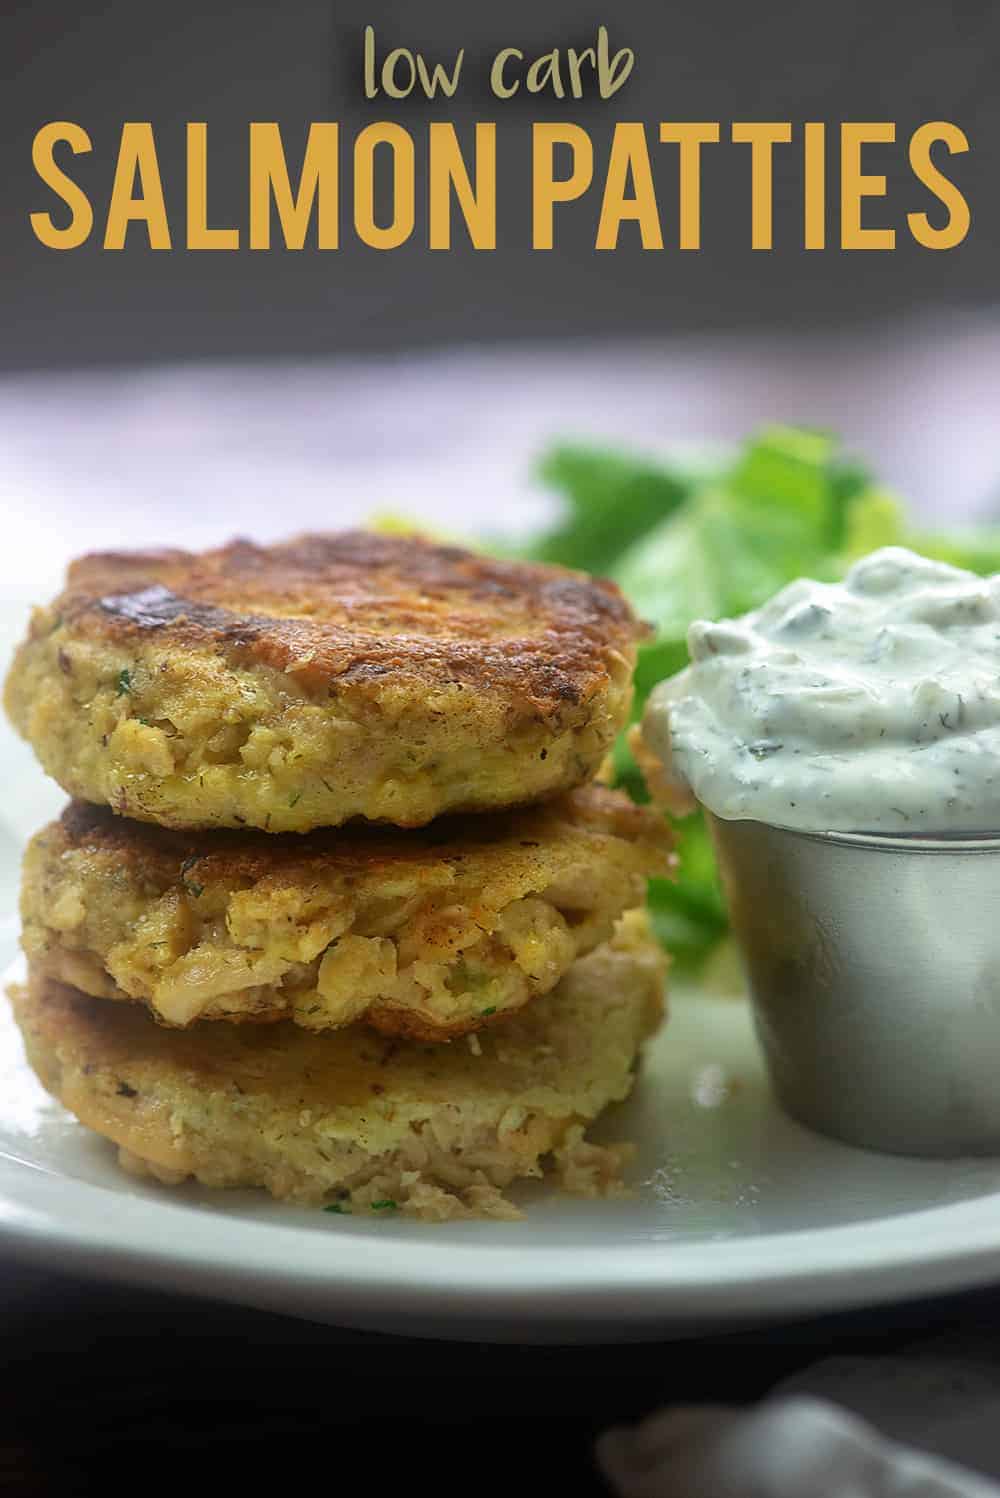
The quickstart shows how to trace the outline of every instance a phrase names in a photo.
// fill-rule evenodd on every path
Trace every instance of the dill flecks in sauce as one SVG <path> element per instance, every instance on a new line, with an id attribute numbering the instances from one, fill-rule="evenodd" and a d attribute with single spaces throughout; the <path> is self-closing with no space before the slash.
<path id="1" fill-rule="evenodd" d="M 987 579 L 899 548 L 885 548 L 857 562 L 840 585 L 798 579 L 753 613 L 734 620 L 694 623 L 689 631 L 690 667 L 654 688 L 646 708 L 642 737 L 676 784 L 722 819 L 748 819 L 800 829 L 921 835 L 1000 832 L 1000 574 Z"/>

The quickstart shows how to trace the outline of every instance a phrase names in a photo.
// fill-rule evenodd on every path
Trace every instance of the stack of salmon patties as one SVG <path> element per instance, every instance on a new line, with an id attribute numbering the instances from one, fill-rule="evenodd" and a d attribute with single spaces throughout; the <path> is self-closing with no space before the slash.
<path id="1" fill-rule="evenodd" d="M 496 560 L 410 536 L 347 531 L 262 547 L 242 541 L 200 555 L 178 550 L 88 555 L 71 565 L 63 595 L 35 613 L 7 680 L 7 712 L 71 800 L 61 818 L 35 836 L 25 855 L 21 917 L 30 978 L 12 997 L 30 1062 L 47 1089 L 87 1126 L 115 1143 L 124 1169 L 172 1185 L 193 1177 L 207 1186 L 265 1186 L 275 1197 L 349 1212 L 408 1213 L 427 1218 L 520 1215 L 505 1193 L 516 1179 L 543 1175 L 583 1195 L 615 1194 L 626 1147 L 591 1145 L 584 1132 L 605 1106 L 627 1096 L 640 1048 L 662 1019 L 664 960 L 642 911 L 648 877 L 670 872 L 669 836 L 662 818 L 594 780 L 628 714 L 636 646 L 645 631 L 612 584 L 558 568 Z"/>

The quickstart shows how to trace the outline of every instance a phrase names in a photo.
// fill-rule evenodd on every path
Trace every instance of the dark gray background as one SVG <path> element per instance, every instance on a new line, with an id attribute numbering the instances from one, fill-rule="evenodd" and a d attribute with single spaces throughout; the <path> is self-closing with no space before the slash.
<path id="1" fill-rule="evenodd" d="M 567 0 L 512 0 L 487 8 L 440 0 L 418 5 L 372 0 L 245 0 L 241 3 L 146 0 L 33 0 L 9 7 L 2 24 L 2 283 L 0 368 L 424 347 L 459 340 L 672 332 L 748 326 L 804 328 L 870 322 L 887 314 L 983 304 L 995 299 L 1000 228 L 1000 7 L 992 1 L 778 0 L 756 4 L 716 0 L 621 0 L 615 5 Z M 642 252 L 632 225 L 614 254 L 592 250 L 599 194 L 559 212 L 555 253 L 530 251 L 529 122 L 546 116 L 576 120 L 592 131 L 600 164 L 614 120 L 709 119 L 745 119 L 895 120 L 901 142 L 924 119 L 948 119 L 967 131 L 973 150 L 949 166 L 973 205 L 973 230 L 961 248 L 943 254 L 923 250 L 901 232 L 895 253 L 803 252 L 797 146 L 777 149 L 775 252 L 749 249 L 749 148 L 722 144 L 705 153 L 702 252 Z M 281 121 L 292 162 L 311 119 L 339 119 L 348 140 L 366 121 L 396 117 L 419 134 L 430 119 L 498 120 L 499 249 L 429 253 L 420 222 L 410 245 L 386 254 L 354 242 L 347 201 L 338 252 L 149 253 L 141 231 L 122 254 L 98 247 L 122 120 L 153 120 L 176 240 L 183 237 L 184 121 L 208 121 L 213 222 L 246 225 L 246 125 L 252 119 Z M 588 44 L 599 20 L 609 24 L 612 46 L 633 46 L 639 59 L 631 81 L 610 101 L 495 100 L 481 82 L 489 56 L 500 45 L 519 45 L 529 54 L 559 43 Z M 93 242 L 74 252 L 47 251 L 33 237 L 27 215 L 54 202 L 30 167 L 31 139 L 39 125 L 55 117 L 76 121 L 90 132 L 95 150 L 73 167 L 98 209 Z M 370 21 L 386 47 L 403 43 L 444 59 L 465 44 L 468 59 L 458 97 L 447 103 L 364 102 L 360 85 L 360 36 Z M 867 169 L 889 173 L 889 197 L 867 209 L 870 221 L 905 226 L 905 212 L 934 203 L 908 172 L 904 145 L 868 148 Z M 675 237 L 676 149 L 657 148 L 657 181 L 668 247 Z"/>

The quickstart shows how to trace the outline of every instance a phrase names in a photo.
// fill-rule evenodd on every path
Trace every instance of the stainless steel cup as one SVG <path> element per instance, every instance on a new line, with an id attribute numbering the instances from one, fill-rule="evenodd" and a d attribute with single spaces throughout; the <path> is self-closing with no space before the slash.
<path id="1" fill-rule="evenodd" d="M 778 1100 L 802 1123 L 852 1144 L 897 1153 L 931 1156 L 1000 1153 L 1000 837 L 935 840 L 832 833 L 812 834 L 751 822 L 709 818 L 736 936 L 742 949 L 758 1030 Z"/>

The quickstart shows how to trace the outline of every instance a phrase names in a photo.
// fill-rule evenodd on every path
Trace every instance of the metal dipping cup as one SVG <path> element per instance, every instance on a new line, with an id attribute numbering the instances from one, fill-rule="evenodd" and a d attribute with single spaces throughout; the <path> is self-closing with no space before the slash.
<path id="1" fill-rule="evenodd" d="M 943 1157 L 1000 1153 L 1000 836 L 933 839 L 795 831 L 751 821 L 725 821 L 708 814 L 735 934 L 742 950 L 759 1035 L 778 1100 L 800 1122 L 853 1145 L 894 1153 Z"/>

